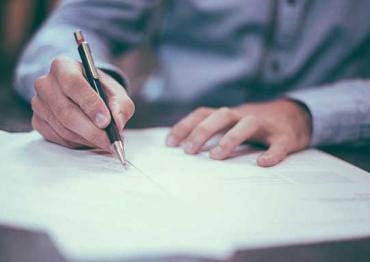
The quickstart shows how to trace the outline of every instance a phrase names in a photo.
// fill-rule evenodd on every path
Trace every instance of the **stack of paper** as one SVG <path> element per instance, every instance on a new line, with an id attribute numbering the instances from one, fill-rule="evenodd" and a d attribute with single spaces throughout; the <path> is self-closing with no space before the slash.
<path id="1" fill-rule="evenodd" d="M 307 150 L 291 156 L 281 164 L 272 168 L 260 168 L 254 163 L 259 152 L 249 148 L 244 148 L 244 155 L 224 161 L 212 161 L 205 152 L 195 156 L 185 155 L 181 149 L 168 148 L 163 144 L 168 128 L 125 131 L 127 157 L 139 170 L 132 167 L 125 171 L 117 160 L 108 155 L 92 151 L 71 150 L 44 141 L 37 133 L 15 134 L 0 132 L 1 179 L 0 184 L 0 224 L 13 225 L 31 229 L 38 229 L 48 232 L 62 252 L 69 258 L 82 259 L 116 258 L 181 254 L 226 257 L 236 249 L 366 236 L 370 236 L 370 174 L 317 150 Z"/>

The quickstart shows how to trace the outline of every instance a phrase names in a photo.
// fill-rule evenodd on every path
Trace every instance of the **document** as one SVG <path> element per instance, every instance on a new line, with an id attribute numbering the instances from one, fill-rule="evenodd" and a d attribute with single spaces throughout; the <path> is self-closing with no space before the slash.
<path id="1" fill-rule="evenodd" d="M 37 132 L 14 134 L 0 132 L 0 224 L 45 231 L 52 238 L 60 251 L 68 258 L 76 260 L 98 260 L 185 254 L 221 258 L 226 258 L 238 249 L 283 245 L 370 236 L 370 174 L 343 161 L 315 149 L 311 149 L 291 155 L 282 163 L 272 168 L 263 168 L 256 166 L 256 158 L 261 152 L 253 147 L 241 146 L 235 157 L 224 161 L 210 160 L 207 150 L 197 155 L 188 155 L 178 148 L 165 147 L 165 138 L 169 130 L 164 128 L 125 131 L 126 154 L 132 164 L 126 171 L 112 155 L 94 150 L 73 150 L 47 142 Z"/>

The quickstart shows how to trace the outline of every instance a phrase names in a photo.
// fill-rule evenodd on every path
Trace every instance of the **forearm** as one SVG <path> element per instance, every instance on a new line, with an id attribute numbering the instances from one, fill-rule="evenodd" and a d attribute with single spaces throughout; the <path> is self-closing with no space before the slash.
<path id="1" fill-rule="evenodd" d="M 145 37 L 147 22 L 150 18 L 149 14 L 152 12 L 158 1 L 132 0 L 121 1 L 111 0 L 76 0 L 74 1 L 63 1 L 61 5 L 56 10 L 35 36 L 25 49 L 21 57 L 16 71 L 15 80 L 15 88 L 22 97 L 29 101 L 34 94 L 33 82 L 39 77 L 46 74 L 49 70 L 50 65 L 53 59 L 58 56 L 67 56 L 79 60 L 78 54 L 72 33 L 77 29 L 82 29 L 91 46 L 97 66 L 103 69 L 115 72 L 115 76 L 122 76 L 122 72 L 113 66 L 112 62 L 117 55 L 128 50 L 141 43 Z"/>
<path id="2" fill-rule="evenodd" d="M 317 87 L 305 90 L 299 90 L 288 93 L 288 97 L 296 100 L 306 105 L 310 112 L 312 119 L 312 133 L 311 144 L 312 146 L 328 144 L 352 143 L 370 139 L 370 80 L 347 80 L 324 86 Z"/>

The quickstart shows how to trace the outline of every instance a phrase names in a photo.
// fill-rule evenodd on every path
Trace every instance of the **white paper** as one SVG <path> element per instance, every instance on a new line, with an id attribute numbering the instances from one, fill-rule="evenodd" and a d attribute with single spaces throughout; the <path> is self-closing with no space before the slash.
<path id="1" fill-rule="evenodd" d="M 0 174 L 0 224 L 13 225 L 31 229 L 47 231 L 64 255 L 73 259 L 104 259 L 183 254 L 225 258 L 236 249 L 370 236 L 370 174 L 317 150 L 309 150 L 292 155 L 285 161 L 274 168 L 261 168 L 256 166 L 255 162 L 259 152 L 249 148 L 242 148 L 243 155 L 224 161 L 212 161 L 205 152 L 195 156 L 187 155 L 180 149 L 165 147 L 164 142 L 168 128 L 141 130 L 130 130 L 125 133 L 127 157 L 140 171 L 132 167 L 125 171 L 117 160 L 108 155 L 89 151 L 71 150 L 46 142 L 35 132 L 24 134 L 10 134 L 0 131 Z"/>

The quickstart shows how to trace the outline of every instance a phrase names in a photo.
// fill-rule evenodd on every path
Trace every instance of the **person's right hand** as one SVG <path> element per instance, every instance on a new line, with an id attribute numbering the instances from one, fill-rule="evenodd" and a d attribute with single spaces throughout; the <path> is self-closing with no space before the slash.
<path id="1" fill-rule="evenodd" d="M 102 100 L 92 88 L 84 77 L 82 65 L 73 59 L 64 57 L 59 57 L 54 60 L 51 65 L 50 72 L 46 75 L 39 78 L 35 81 L 35 86 L 36 94 L 32 100 L 32 105 L 33 113 L 32 124 L 33 128 L 43 135 L 46 140 L 63 145 L 70 148 L 82 148 L 86 147 L 99 148 L 109 151 L 110 145 L 108 138 L 103 129 L 110 123 L 111 119 L 108 109 Z M 110 76 L 99 70 L 100 79 L 109 101 L 109 107 L 119 130 L 122 130 L 126 123 L 132 116 L 135 110 L 133 102 L 128 96 L 123 86 L 122 86 Z"/>

